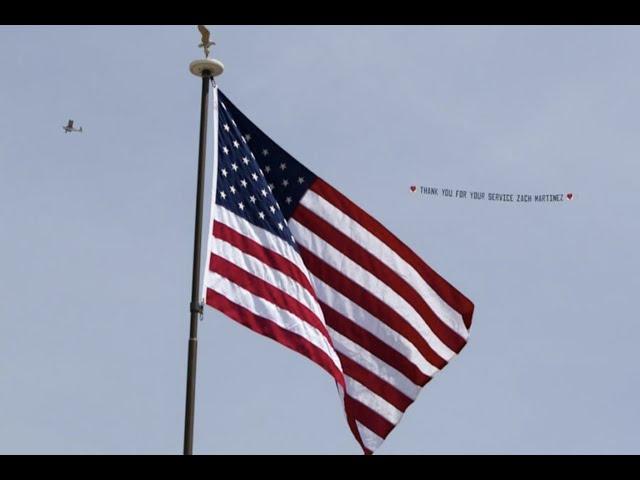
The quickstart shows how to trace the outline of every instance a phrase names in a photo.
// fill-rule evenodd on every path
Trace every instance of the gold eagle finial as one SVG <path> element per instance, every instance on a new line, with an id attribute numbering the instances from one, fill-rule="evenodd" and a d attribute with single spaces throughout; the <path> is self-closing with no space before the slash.
<path id="1" fill-rule="evenodd" d="M 202 35 L 201 40 L 201 44 L 198 45 L 199 47 L 204 49 L 205 55 L 207 59 L 209 55 L 209 47 L 214 46 L 216 42 L 210 41 L 210 31 L 203 25 L 198 25 L 197 27 L 201 34 Z"/>

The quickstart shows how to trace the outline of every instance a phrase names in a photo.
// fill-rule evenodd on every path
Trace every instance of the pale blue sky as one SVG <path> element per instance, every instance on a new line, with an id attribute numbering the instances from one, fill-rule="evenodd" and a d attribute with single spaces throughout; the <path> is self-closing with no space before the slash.
<path id="1" fill-rule="evenodd" d="M 311 27 L 213 26 L 214 54 L 227 68 L 217 82 L 234 103 L 284 148 L 380 220 L 477 305 L 469 345 L 422 393 L 377 453 L 640 453 L 640 326 L 635 302 L 638 290 L 640 103 L 640 27 Z M 200 82 L 188 72 L 188 62 L 200 56 L 195 26 L 0 27 L 0 336 L 0 453 L 181 453 L 182 444 L 199 112 Z M 324 371 L 306 359 L 208 309 L 200 326 L 195 453 L 361 453 L 347 426 L 333 381 Z M 574 192 L 576 199 L 560 204 L 507 204 L 417 196 L 407 190 L 411 184 L 513 193 Z M 60 127 L 71 117 L 85 129 L 83 134 L 65 135 Z"/>

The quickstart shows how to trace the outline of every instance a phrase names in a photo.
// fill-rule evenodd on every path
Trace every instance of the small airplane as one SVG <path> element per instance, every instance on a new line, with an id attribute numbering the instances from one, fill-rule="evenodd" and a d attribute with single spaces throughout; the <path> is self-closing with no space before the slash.
<path id="1" fill-rule="evenodd" d="M 69 120 L 67 125 L 62 127 L 65 132 L 65 133 L 74 132 L 81 132 L 83 131 L 82 127 L 77 128 L 77 129 L 73 127 L 74 120 Z"/>

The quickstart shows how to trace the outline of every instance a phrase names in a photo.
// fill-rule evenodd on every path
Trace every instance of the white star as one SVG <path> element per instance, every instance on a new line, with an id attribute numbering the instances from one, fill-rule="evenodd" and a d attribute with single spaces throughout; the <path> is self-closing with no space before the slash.
<path id="1" fill-rule="evenodd" d="M 252 137 L 251 136 L 250 134 L 246 134 L 244 138 L 247 140 L 245 141 L 250 141 Z"/>
<path id="2" fill-rule="evenodd" d="M 238 167 L 236 163 L 232 163 L 231 166 L 234 171 L 237 171 L 238 169 Z"/>
<path id="3" fill-rule="evenodd" d="M 286 187 L 287 185 L 288 187 L 288 181 L 289 180 L 285 179 L 282 181 L 282 185 Z"/>
<path id="4" fill-rule="evenodd" d="M 278 225 L 279 229 L 282 230 L 283 230 L 284 227 L 283 227 L 282 223 L 279 222 Z"/>
<path id="5" fill-rule="evenodd" d="M 286 162 L 285 164 L 284 162 L 280 164 L 280 169 L 284 171 L 286 168 Z"/>
<path id="6" fill-rule="evenodd" d="M 228 154 L 229 151 L 227 147 L 225 145 L 223 148 L 223 152 L 226 154 Z"/>
<path id="7" fill-rule="evenodd" d="M 221 169 L 221 172 L 224 177 L 227 177 L 227 173 L 228 174 L 226 170 L 227 169 L 222 168 L 224 169 Z"/>
<path id="8" fill-rule="evenodd" d="M 232 186 L 231 185 L 230 190 L 234 195 L 236 192 L 236 190 L 234 186 Z"/>
<path id="9" fill-rule="evenodd" d="M 226 195 L 224 191 L 222 191 L 221 190 L 220 195 L 223 199 L 226 199 Z"/>
<path id="10" fill-rule="evenodd" d="M 224 124 L 223 126 L 226 131 L 229 132 L 230 130 L 230 126 L 229 128 L 228 124 Z"/>
<path id="11" fill-rule="evenodd" d="M 264 197 L 268 196 L 267 195 L 267 193 L 266 189 L 262 189 L 261 192 Z"/>
<path id="12" fill-rule="evenodd" d="M 252 195 L 250 196 L 250 200 L 252 203 L 256 203 L 256 197 Z"/>
<path id="13" fill-rule="evenodd" d="M 235 139 L 233 142 L 234 147 L 238 148 L 239 146 L 239 141 L 238 143 Z"/>
<path id="14" fill-rule="evenodd" d="M 271 167 L 267 165 L 266 167 L 265 165 L 265 170 L 268 174 L 271 170 Z"/>
<path id="15" fill-rule="evenodd" d="M 264 219 L 265 217 L 264 213 L 261 210 L 258 214 L 261 219 Z"/>
<path id="16" fill-rule="evenodd" d="M 269 153 L 268 149 L 263 149 L 262 152 L 263 156 L 267 156 Z"/>
<path id="17" fill-rule="evenodd" d="M 246 188 L 247 184 L 246 180 L 242 179 L 240 183 L 241 183 L 242 186 Z"/>
<path id="18" fill-rule="evenodd" d="M 304 177 L 298 177 L 298 183 L 302 184 L 304 181 Z"/>
<path id="19" fill-rule="evenodd" d="M 249 161 L 247 157 L 245 156 L 246 157 L 242 157 L 243 164 L 244 162 L 246 166 L 247 165 L 249 164 Z"/>
<path id="20" fill-rule="evenodd" d="M 251 176 L 255 182 L 256 181 L 258 180 L 258 177 L 256 173 L 255 172 L 251 174 Z"/>
<path id="21" fill-rule="evenodd" d="M 238 205 L 241 210 L 244 210 L 244 206 L 243 202 L 239 202 Z"/>
<path id="22" fill-rule="evenodd" d="M 292 202 L 292 198 L 290 197 L 286 197 L 286 200 L 285 200 L 287 204 L 290 204 Z"/>
<path id="23" fill-rule="evenodd" d="M 274 206 L 270 206 L 269 208 L 273 214 L 274 212 L 275 214 L 276 210 Z"/>

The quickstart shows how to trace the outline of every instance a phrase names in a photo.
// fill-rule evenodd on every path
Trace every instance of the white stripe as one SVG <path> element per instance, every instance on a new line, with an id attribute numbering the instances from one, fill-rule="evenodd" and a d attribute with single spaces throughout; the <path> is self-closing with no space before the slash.
<path id="1" fill-rule="evenodd" d="M 243 235 L 248 237 L 263 246 L 277 253 L 290 261 L 299 267 L 304 275 L 309 279 L 307 270 L 299 254 L 291 245 L 272 233 L 251 223 L 222 206 L 216 204 L 215 215 L 215 219 L 232 228 Z"/>
<path id="2" fill-rule="evenodd" d="M 326 337 L 314 327 L 289 311 L 283 309 L 261 297 L 257 296 L 226 278 L 217 273 L 208 271 L 205 276 L 208 287 L 222 295 L 234 303 L 240 305 L 261 317 L 268 319 L 282 328 L 301 336 L 328 355 L 339 370 L 343 371 L 338 356 Z"/>
<path id="3" fill-rule="evenodd" d="M 413 401 L 419 392 L 421 387 L 415 384 L 400 372 L 375 356 L 370 352 L 348 338 L 344 336 L 330 327 L 328 327 L 329 332 L 334 346 L 336 350 L 357 363 L 370 372 L 393 386 L 403 393 Z"/>
<path id="4" fill-rule="evenodd" d="M 466 340 L 469 334 L 461 314 L 440 297 L 415 269 L 385 243 L 366 229 L 356 221 L 312 190 L 308 190 L 302 198 L 300 203 L 367 250 L 370 253 L 384 263 L 406 281 L 421 295 L 432 310 L 444 323 Z"/>
<path id="5" fill-rule="evenodd" d="M 296 221 L 292 217 L 289 221 L 289 227 L 298 242 L 321 259 L 341 272 L 350 279 L 371 293 L 391 308 L 408 322 L 428 343 L 435 352 L 447 362 L 456 354 L 436 336 L 425 321 L 405 299 L 400 296 L 386 284 L 336 249 L 317 235 Z"/>
<path id="6" fill-rule="evenodd" d="M 367 448 L 373 452 L 381 445 L 384 439 L 378 436 L 378 435 L 356 420 L 356 425 L 360 434 L 362 440 L 364 444 Z"/>
<path id="7" fill-rule="evenodd" d="M 323 313 L 320 306 L 317 301 L 308 290 L 294 279 L 290 277 L 278 270 L 264 263 L 259 259 L 248 254 L 222 239 L 214 237 L 213 248 L 213 252 L 228 261 L 247 272 L 258 277 L 276 288 L 290 295 L 311 310 L 324 325 L 325 323 Z"/>
<path id="8" fill-rule="evenodd" d="M 401 418 L 403 413 L 394 406 L 359 382 L 349 376 L 345 375 L 346 390 L 348 395 L 356 399 L 373 410 L 394 425 L 398 423 Z"/>
<path id="9" fill-rule="evenodd" d="M 432 377 L 440 370 L 428 362 L 413 343 L 362 308 L 315 276 L 311 273 L 312 282 L 318 299 L 373 335 L 413 363 L 424 374 Z"/>

